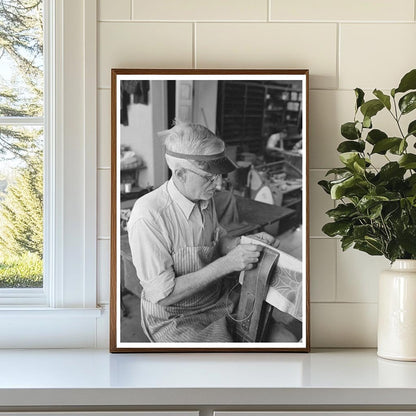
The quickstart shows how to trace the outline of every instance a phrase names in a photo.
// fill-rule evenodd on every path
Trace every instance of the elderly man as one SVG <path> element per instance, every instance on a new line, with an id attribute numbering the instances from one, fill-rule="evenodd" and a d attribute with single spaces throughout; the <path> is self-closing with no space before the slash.
<path id="1" fill-rule="evenodd" d="M 178 124 L 165 132 L 166 162 L 173 173 L 171 179 L 158 188 L 137 201 L 132 211 L 128 226 L 129 241 L 134 264 L 143 289 L 141 302 L 142 326 L 148 338 L 153 342 L 233 342 L 228 318 L 234 306 L 228 297 L 229 287 L 227 276 L 233 272 L 252 269 L 260 256 L 261 247 L 250 244 L 245 245 L 239 244 L 239 238 L 229 238 L 218 222 L 212 198 L 220 175 L 234 170 L 236 166 L 224 153 L 225 143 L 204 126 L 191 124 Z M 274 238 L 264 233 L 267 243 L 273 243 Z"/>

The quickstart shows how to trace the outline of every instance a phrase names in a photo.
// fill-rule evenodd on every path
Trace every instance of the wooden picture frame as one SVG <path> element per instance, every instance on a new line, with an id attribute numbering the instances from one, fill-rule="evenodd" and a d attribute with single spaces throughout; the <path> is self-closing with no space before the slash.
<path id="1" fill-rule="evenodd" d="M 308 157 L 308 108 L 309 70 L 207 70 L 113 69 L 111 87 L 112 149 L 111 182 L 111 265 L 110 352 L 283 352 L 287 351 L 306 352 L 310 350 Z M 280 244 L 277 250 L 254 240 L 262 249 L 259 262 L 252 270 L 220 277 L 215 280 L 220 295 L 224 308 L 224 315 L 208 315 L 195 303 L 178 309 L 166 309 L 162 297 L 170 296 L 180 275 L 174 261 L 165 274 L 169 276 L 170 292 L 153 299 L 150 294 L 160 286 L 165 272 L 150 276 L 152 267 L 160 267 L 161 252 L 155 252 L 151 243 L 138 246 L 135 239 L 145 239 L 149 230 L 157 229 L 158 239 L 165 232 L 153 224 L 145 231 L 134 223 L 130 216 L 135 205 L 134 218 L 140 217 L 143 204 L 167 186 L 169 172 L 165 158 L 165 149 L 157 133 L 170 129 L 175 119 L 205 126 L 225 142 L 227 156 L 239 167 L 233 172 L 223 176 L 216 183 L 218 191 L 208 203 L 216 212 L 222 237 L 225 229 L 234 243 L 247 244 L 254 241 L 239 237 L 265 232 L 276 237 Z M 166 252 L 174 256 L 175 249 L 170 234 L 166 239 Z M 227 321 L 221 330 L 205 331 L 211 324 L 219 322 Z M 207 294 L 214 286 L 207 285 L 204 290 Z M 221 338 L 218 334 L 223 332 L 229 337 Z M 211 259 L 225 255 L 226 251 Z M 135 247 L 132 254 L 130 243 Z"/>

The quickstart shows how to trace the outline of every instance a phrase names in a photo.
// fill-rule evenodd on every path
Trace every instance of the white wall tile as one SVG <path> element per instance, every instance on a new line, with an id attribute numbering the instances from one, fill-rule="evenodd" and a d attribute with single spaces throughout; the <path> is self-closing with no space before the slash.
<path id="1" fill-rule="evenodd" d="M 190 2 L 186 0 L 155 0 L 151 1 L 145 0 L 133 0 L 133 18 L 136 20 L 230 20 L 267 20 L 267 0 L 258 0 L 254 1 L 250 0 L 201 0 Z"/>
<path id="2" fill-rule="evenodd" d="M 110 0 L 99 0 L 98 5 L 98 20 L 129 20 L 131 16 L 131 0 L 116 0 L 118 1 Z"/>
<path id="3" fill-rule="evenodd" d="M 335 302 L 336 280 L 336 244 L 340 242 L 336 239 L 326 239 L 310 239 L 310 298 L 312 302 Z"/>
<path id="4" fill-rule="evenodd" d="M 309 199 L 310 221 L 310 237 L 321 236 L 325 236 L 321 229 L 324 224 L 330 221 L 330 218 L 324 213 L 328 210 L 334 208 L 334 202 L 330 197 L 318 184 L 319 180 L 325 179 L 325 170 L 309 170 Z"/>
<path id="5" fill-rule="evenodd" d="M 97 243 L 97 298 L 98 304 L 103 304 L 109 303 L 110 299 L 110 239 L 104 240 L 98 240 Z"/>
<path id="6" fill-rule="evenodd" d="M 111 205 L 111 171 L 106 169 L 107 170 L 98 170 L 97 178 L 98 186 L 98 202 L 97 223 L 98 237 L 105 238 L 110 238 L 110 227 Z"/>
<path id="7" fill-rule="evenodd" d="M 358 86 L 363 89 L 390 89 L 398 86 L 401 77 L 415 66 L 416 58 L 416 24 L 341 24 L 340 33 L 340 88 L 350 89 Z"/>
<path id="8" fill-rule="evenodd" d="M 111 165 L 111 90 L 107 89 L 105 90 L 99 90 L 98 93 L 98 129 L 97 127 L 98 135 L 97 147 L 98 155 L 98 168 L 109 168 Z"/>
<path id="9" fill-rule="evenodd" d="M 352 304 L 342 303 L 311 303 L 311 344 L 312 348 L 325 347 L 338 348 L 336 347 L 366 348 L 375 347 L 377 344 L 377 304 L 356 303 Z"/>
<path id="10" fill-rule="evenodd" d="M 196 63 L 198 68 L 244 68 L 251 69 L 255 68 L 286 69 L 310 69 L 310 83 L 312 88 L 335 88 L 337 83 L 336 62 L 337 37 L 335 24 L 292 24 L 284 23 L 280 24 L 244 23 L 202 23 L 196 25 Z"/>
<path id="11" fill-rule="evenodd" d="M 343 252 L 339 243 L 337 246 L 337 302 L 377 302 L 378 292 L 378 282 L 379 274 L 384 270 L 389 268 L 389 261 L 380 256 L 371 256 L 366 253 L 351 248 Z"/>
<path id="12" fill-rule="evenodd" d="M 101 22 L 99 26 L 98 65 L 99 71 L 98 82 L 99 88 L 111 88 L 111 68 L 192 68 L 192 23 L 119 23 Z"/>
<path id="13" fill-rule="evenodd" d="M 314 90 L 310 92 L 310 103 L 309 107 L 310 123 L 309 167 L 314 168 L 327 169 L 342 165 L 338 157 L 337 147 L 343 139 L 340 132 L 341 124 L 349 121 L 353 121 L 354 115 L 355 95 L 354 91 L 334 91 Z"/>
<path id="14" fill-rule="evenodd" d="M 271 0 L 271 20 L 305 20 L 309 21 L 318 20 L 346 21 L 344 20 L 369 21 L 374 21 L 378 20 L 389 21 L 413 21 L 414 11 L 414 4 L 413 0 L 398 0 L 394 1 L 386 0 L 339 0 L 335 1 L 331 0 L 292 0 L 289 2 L 285 0 Z"/>

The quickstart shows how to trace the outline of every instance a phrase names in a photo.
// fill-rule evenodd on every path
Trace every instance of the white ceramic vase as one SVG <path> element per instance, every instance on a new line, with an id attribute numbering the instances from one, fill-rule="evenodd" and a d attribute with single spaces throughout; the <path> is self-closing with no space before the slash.
<path id="1" fill-rule="evenodd" d="M 388 359 L 406 361 L 416 361 L 416 260 L 396 260 L 391 266 L 390 270 L 383 271 L 380 276 L 379 281 L 378 324 L 378 356 Z"/>

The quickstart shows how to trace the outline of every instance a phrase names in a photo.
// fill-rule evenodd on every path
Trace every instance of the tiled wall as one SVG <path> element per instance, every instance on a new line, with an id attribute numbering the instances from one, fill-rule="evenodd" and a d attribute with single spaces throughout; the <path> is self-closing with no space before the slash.
<path id="1" fill-rule="evenodd" d="M 311 334 L 313 347 L 368 347 L 376 345 L 377 298 L 377 277 L 380 271 L 388 266 L 388 261 L 353 251 L 341 252 L 338 240 L 326 238 L 320 230 L 326 220 L 324 212 L 334 204 L 316 184 L 323 177 L 325 170 L 338 164 L 336 149 L 340 123 L 352 120 L 354 109 L 354 94 L 351 90 L 358 86 L 371 93 L 374 88 L 389 90 L 397 85 L 401 76 L 410 69 L 416 67 L 416 43 L 415 0 L 192 0 L 99 0 L 98 23 L 98 88 L 99 120 L 98 179 L 99 183 L 98 242 L 98 297 L 101 304 L 109 303 L 110 170 L 110 71 L 111 67 L 165 68 L 310 68 L 310 205 L 311 225 L 310 229 L 311 267 Z M 376 120 L 381 129 L 392 125 L 385 115 Z"/>

